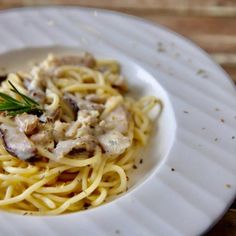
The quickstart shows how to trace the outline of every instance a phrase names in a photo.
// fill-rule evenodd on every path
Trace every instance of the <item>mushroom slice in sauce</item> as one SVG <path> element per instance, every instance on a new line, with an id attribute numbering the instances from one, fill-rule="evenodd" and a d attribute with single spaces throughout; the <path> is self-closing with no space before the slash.
<path id="1" fill-rule="evenodd" d="M 104 150 L 107 154 L 116 155 L 118 155 L 124 152 L 131 144 L 130 139 L 122 134 L 116 130 L 112 130 L 110 131 L 109 131 L 104 134 L 98 136 L 98 140 L 100 144 Z"/>
<path id="2" fill-rule="evenodd" d="M 19 115 L 18 114 L 15 118 L 15 121 L 20 131 L 25 133 L 26 135 L 30 135 L 34 133 L 38 125 L 39 121 L 38 117 L 36 115 L 26 114 L 28 113 L 24 113 Z"/>
<path id="3" fill-rule="evenodd" d="M 52 150 L 54 147 L 54 141 L 53 136 L 51 130 L 44 129 L 46 130 L 42 130 L 37 133 L 32 135 L 30 138 L 31 141 L 33 141 L 33 143 L 44 147 L 48 149 L 48 150 Z"/>
<path id="4" fill-rule="evenodd" d="M 72 139 L 69 140 L 59 141 L 55 149 L 54 150 L 54 154 L 55 154 L 57 158 L 61 158 L 72 151 L 73 150 L 85 149 L 86 151 L 91 152 L 95 150 L 97 143 L 97 141 L 95 137 L 91 135 L 84 135 L 84 136 L 77 138 L 72 140 Z"/>
<path id="5" fill-rule="evenodd" d="M 10 126 L 5 124 L 1 124 L 0 126 L 0 130 L 5 147 L 8 152 L 22 160 L 26 160 L 31 158 L 31 157 L 35 156 L 36 152 L 36 148 L 32 142 L 27 138 L 27 136 L 16 127 Z"/>
<path id="6" fill-rule="evenodd" d="M 91 68 L 92 68 L 96 65 L 96 61 L 93 56 L 89 53 L 82 53 L 84 54 L 73 56 L 66 56 L 56 57 L 54 56 L 50 58 L 49 63 L 52 66 L 57 67 L 65 65 L 72 65 L 76 66 L 78 65 L 85 66 Z"/>
<path id="7" fill-rule="evenodd" d="M 103 104 L 99 104 L 97 103 L 91 102 L 87 100 L 80 98 L 68 93 L 64 97 L 65 102 L 68 104 L 75 115 L 82 110 L 96 111 L 101 112 L 103 111 L 104 107 L 104 105 Z"/>
<path id="8" fill-rule="evenodd" d="M 63 98 L 64 100 L 69 106 L 74 114 L 75 117 L 77 113 L 79 110 L 79 109 L 78 105 L 76 101 L 76 97 L 70 94 L 65 94 Z"/>

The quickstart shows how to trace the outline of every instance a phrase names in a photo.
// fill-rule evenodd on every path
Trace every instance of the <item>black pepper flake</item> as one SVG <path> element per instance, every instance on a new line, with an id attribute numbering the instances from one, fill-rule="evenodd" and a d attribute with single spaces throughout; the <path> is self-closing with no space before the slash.
<path id="1" fill-rule="evenodd" d="M 140 159 L 139 163 L 142 164 L 143 163 L 143 159 Z"/>
<path id="2" fill-rule="evenodd" d="M 171 168 L 171 171 L 174 172 L 175 170 L 175 168 Z"/>
<path id="3" fill-rule="evenodd" d="M 161 42 L 158 42 L 157 45 L 157 51 L 160 52 L 165 52 L 166 50 Z"/>
<path id="4" fill-rule="evenodd" d="M 185 110 L 183 111 L 185 114 L 189 114 L 189 112 Z"/>
<path id="5" fill-rule="evenodd" d="M 220 120 L 223 124 L 225 121 L 224 119 L 220 119 Z"/>
<path id="6" fill-rule="evenodd" d="M 134 163 L 133 168 L 133 169 L 137 169 L 137 167 Z"/>
<path id="7" fill-rule="evenodd" d="M 116 229 L 115 232 L 115 234 L 120 234 L 120 230 L 118 229 Z"/>
<path id="8" fill-rule="evenodd" d="M 235 136 L 232 136 L 232 139 L 235 139 Z"/>
<path id="9" fill-rule="evenodd" d="M 206 128 L 204 127 L 202 127 L 202 130 L 206 130 Z"/>
<path id="10" fill-rule="evenodd" d="M 215 138 L 214 140 L 215 142 L 218 141 L 218 138 Z"/>
<path id="11" fill-rule="evenodd" d="M 226 189 L 227 188 L 231 188 L 232 186 L 229 184 L 225 184 Z"/>
<path id="12" fill-rule="evenodd" d="M 85 210 L 89 208 L 87 207 L 90 207 L 90 204 L 88 203 L 84 203 L 84 206 L 83 206 Z"/>
<path id="13" fill-rule="evenodd" d="M 219 111 L 219 109 L 217 108 L 215 108 L 215 111 Z"/>
<path id="14" fill-rule="evenodd" d="M 206 73 L 207 72 L 203 69 L 199 69 L 197 72 L 198 75 L 205 75 Z"/>

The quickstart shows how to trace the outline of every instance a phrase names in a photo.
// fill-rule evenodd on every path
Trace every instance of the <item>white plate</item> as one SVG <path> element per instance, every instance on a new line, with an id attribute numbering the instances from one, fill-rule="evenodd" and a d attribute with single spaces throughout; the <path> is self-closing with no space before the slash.
<path id="1" fill-rule="evenodd" d="M 227 208 L 234 198 L 236 191 L 236 93 L 233 84 L 223 70 L 218 66 L 200 49 L 184 38 L 159 26 L 154 25 L 134 17 L 108 11 L 93 9 L 62 7 L 64 8 L 43 8 L 2 11 L 0 15 L 0 66 L 6 66 L 8 70 L 27 63 L 31 59 L 37 60 L 50 51 L 62 52 L 86 50 L 94 53 L 98 57 L 108 57 L 118 59 L 122 64 L 124 74 L 128 76 L 130 84 L 142 93 L 156 94 L 164 100 L 165 108 L 159 123 L 159 129 L 153 140 L 156 145 L 150 145 L 151 149 L 150 155 L 145 156 L 144 165 L 139 168 L 134 183 L 129 192 L 113 202 L 89 211 L 53 217 L 39 217 L 23 216 L 5 213 L 0 214 L 1 235 L 134 235 L 198 235 L 202 233 L 215 223 Z"/>

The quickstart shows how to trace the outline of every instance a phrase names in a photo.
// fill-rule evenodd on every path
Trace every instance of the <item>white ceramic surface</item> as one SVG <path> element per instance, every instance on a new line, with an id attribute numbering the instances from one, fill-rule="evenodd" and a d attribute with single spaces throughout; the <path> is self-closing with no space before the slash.
<path id="1" fill-rule="evenodd" d="M 236 107 L 236 91 L 228 77 L 218 66 L 213 63 L 203 51 L 184 38 L 159 26 L 151 24 L 137 18 L 102 10 L 78 8 L 39 8 L 35 9 L 10 10 L 0 13 L 0 64 L 8 67 L 21 65 L 33 56 L 39 57 L 39 51 L 43 52 L 53 50 L 85 50 L 90 51 L 98 57 L 104 57 L 115 58 L 123 62 L 124 72 L 128 77 L 135 76 L 140 84 L 135 85 L 134 80 L 130 80 L 131 85 L 142 88 L 142 92 L 154 93 L 158 90 L 166 106 L 166 116 L 160 120 L 162 129 L 157 137 L 161 142 L 152 152 L 151 158 L 154 162 L 146 168 L 137 179 L 144 183 L 137 185 L 136 191 L 131 191 L 117 200 L 96 209 L 78 213 L 53 217 L 38 217 L 22 216 L 4 213 L 0 213 L 1 235 L 134 235 L 199 235 L 207 229 L 221 216 L 235 196 L 236 188 L 236 137 Z M 175 112 L 173 117 L 168 99 L 162 88 L 156 84 L 153 78 L 166 90 Z M 175 139 L 170 154 L 166 156 L 175 135 Z M 176 137 L 175 131 L 174 117 L 177 123 Z M 22 58 L 16 55 L 21 52 Z M 44 48 L 39 50 L 33 48 Z"/>

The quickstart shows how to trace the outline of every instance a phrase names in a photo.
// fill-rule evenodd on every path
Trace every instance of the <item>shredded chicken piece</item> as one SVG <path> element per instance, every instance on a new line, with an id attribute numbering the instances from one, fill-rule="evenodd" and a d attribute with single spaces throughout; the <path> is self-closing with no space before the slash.
<path id="1" fill-rule="evenodd" d="M 18 114 L 15 118 L 15 121 L 20 131 L 25 133 L 26 135 L 30 135 L 34 133 L 36 131 L 39 121 L 38 117 L 36 115 L 26 114 L 28 113 L 24 113 L 19 115 Z"/>
<path id="2" fill-rule="evenodd" d="M 99 114 L 98 111 L 88 110 L 80 110 L 78 113 L 78 115 L 77 120 L 73 123 L 72 123 L 71 127 L 67 130 L 66 135 L 68 137 L 72 137 L 76 135 L 77 129 L 83 126 L 87 126 L 94 125 L 98 122 L 98 118 Z"/>
<path id="3" fill-rule="evenodd" d="M 92 129 L 90 126 L 82 126 L 82 127 L 77 129 L 75 137 L 79 137 L 89 134 L 89 135 L 93 135 L 94 133 L 93 127 Z"/>
<path id="4" fill-rule="evenodd" d="M 54 147 L 54 139 L 53 135 L 52 124 L 48 123 L 46 124 L 42 124 L 38 132 L 37 133 L 30 136 L 30 140 L 35 144 L 43 146 L 49 150 L 53 149 Z"/>
<path id="5" fill-rule="evenodd" d="M 31 158 L 35 156 L 36 152 L 36 148 L 32 142 L 27 138 L 27 136 L 16 127 L 10 126 L 5 124 L 1 124 L 0 126 L 0 130 L 3 141 L 5 147 L 8 152 L 22 160 L 26 160 Z"/>
<path id="6" fill-rule="evenodd" d="M 128 129 L 128 117 L 127 112 L 123 106 L 119 106 L 111 112 L 109 114 L 100 125 L 101 126 L 106 130 L 109 130 L 114 129 L 120 132 L 121 133 L 127 133 Z"/>
<path id="7" fill-rule="evenodd" d="M 84 136 L 74 139 L 59 141 L 55 149 L 54 150 L 54 154 L 55 154 L 57 158 L 61 158 L 72 151 L 73 150 L 79 150 L 84 149 L 89 152 L 91 152 L 95 150 L 97 143 L 97 141 L 95 137 L 91 135 L 84 135 Z"/>
<path id="8" fill-rule="evenodd" d="M 104 107 L 104 105 L 103 104 L 99 104 L 95 103 L 82 99 L 77 99 L 77 103 L 80 110 L 95 110 L 101 112 L 103 111 Z"/>
<path id="9" fill-rule="evenodd" d="M 59 121 L 58 119 L 56 122 L 55 120 L 53 131 L 53 135 L 56 142 L 58 142 L 60 140 L 64 140 L 66 138 L 65 134 L 70 125 L 69 123 Z"/>
<path id="10" fill-rule="evenodd" d="M 118 155 L 124 152 L 131 144 L 130 139 L 122 134 L 116 130 L 113 130 L 109 131 L 104 134 L 98 136 L 98 140 L 100 144 L 106 153 L 113 155 Z"/>
<path id="11" fill-rule="evenodd" d="M 98 120 L 99 112 L 95 110 L 82 110 L 78 112 L 78 116 L 77 118 L 78 122 L 79 122 L 83 125 L 92 125 L 98 122 Z"/>

